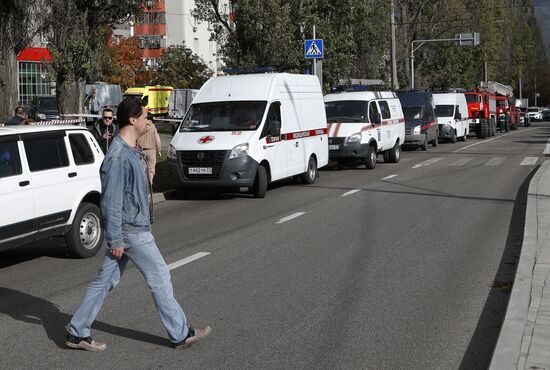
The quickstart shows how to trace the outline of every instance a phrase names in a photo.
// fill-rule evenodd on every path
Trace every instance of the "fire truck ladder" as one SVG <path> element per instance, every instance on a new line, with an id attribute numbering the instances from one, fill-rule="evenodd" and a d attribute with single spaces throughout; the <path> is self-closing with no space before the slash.
<path id="1" fill-rule="evenodd" d="M 496 82 L 492 81 L 487 81 L 489 82 L 481 82 L 480 86 L 484 89 L 496 94 L 504 96 L 512 97 L 513 95 L 513 90 L 511 86 L 501 84 L 501 83 Z"/>

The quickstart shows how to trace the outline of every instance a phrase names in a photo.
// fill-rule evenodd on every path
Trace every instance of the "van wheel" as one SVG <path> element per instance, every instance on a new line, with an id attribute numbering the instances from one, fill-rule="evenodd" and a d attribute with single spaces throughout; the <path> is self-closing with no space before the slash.
<path id="1" fill-rule="evenodd" d="M 367 156 L 364 160 L 365 164 L 366 169 L 374 169 L 376 165 L 377 154 L 376 153 L 375 147 L 371 145 L 369 145 L 368 149 Z"/>
<path id="2" fill-rule="evenodd" d="M 76 257 L 85 258 L 94 256 L 102 246 L 104 236 L 100 223 L 100 213 L 99 209 L 95 204 L 89 203 L 82 203 L 78 209 L 72 224 L 68 231 L 65 235 L 65 239 L 70 253 Z"/>
<path id="3" fill-rule="evenodd" d="M 437 132 L 436 131 L 436 135 L 435 138 L 432 140 L 431 145 L 432 143 L 432 147 L 437 147 L 438 143 L 438 137 L 439 133 Z M 455 140 L 456 142 L 456 139 Z"/>
<path id="4" fill-rule="evenodd" d="M 451 143 L 456 143 L 457 139 L 456 131 L 453 130 L 453 132 L 452 136 L 450 140 Z"/>
<path id="5" fill-rule="evenodd" d="M 467 134 L 466 130 L 465 130 L 462 137 L 460 138 L 460 142 L 461 141 L 465 142 L 467 139 Z"/>
<path id="6" fill-rule="evenodd" d="M 306 172 L 302 174 L 301 179 L 303 183 L 308 184 L 312 184 L 314 183 L 317 176 L 317 167 L 315 158 L 312 156 L 310 156 L 308 163 L 307 171 Z"/>
<path id="7" fill-rule="evenodd" d="M 393 147 L 393 148 L 389 150 L 388 154 L 388 158 L 390 163 L 398 163 L 400 159 L 400 149 L 399 142 L 396 142 Z"/>
<path id="8" fill-rule="evenodd" d="M 266 194 L 268 182 L 267 178 L 267 174 L 266 170 L 264 166 L 260 165 L 257 170 L 257 171 L 254 184 L 252 188 L 252 193 L 255 198 L 264 198 Z"/>
<path id="9" fill-rule="evenodd" d="M 428 147 L 428 143 L 427 136 L 427 135 L 424 136 L 424 140 L 420 147 L 421 147 L 422 152 L 423 151 L 427 151 Z"/>

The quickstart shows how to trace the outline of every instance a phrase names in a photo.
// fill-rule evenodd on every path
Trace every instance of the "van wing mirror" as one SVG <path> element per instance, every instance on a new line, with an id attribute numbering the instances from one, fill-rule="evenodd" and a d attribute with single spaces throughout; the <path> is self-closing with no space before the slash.
<path id="1" fill-rule="evenodd" d="M 455 116 L 455 117 L 457 120 L 461 120 L 462 118 L 461 113 L 459 112 L 457 112 Z"/>
<path id="2" fill-rule="evenodd" d="M 278 137 L 280 136 L 281 128 L 281 121 L 276 121 L 274 120 L 270 122 L 271 136 L 274 137 Z"/>
<path id="3" fill-rule="evenodd" d="M 379 125 L 381 124 L 381 117 L 380 113 L 374 113 L 373 116 L 372 120 L 372 124 Z"/>

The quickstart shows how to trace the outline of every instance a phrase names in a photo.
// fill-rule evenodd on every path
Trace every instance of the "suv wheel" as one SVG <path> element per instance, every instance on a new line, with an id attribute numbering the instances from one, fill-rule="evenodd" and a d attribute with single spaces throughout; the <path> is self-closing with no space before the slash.
<path id="1" fill-rule="evenodd" d="M 78 209 L 72 224 L 65 236 L 66 242 L 70 252 L 75 256 L 82 258 L 91 257 L 95 255 L 101 247 L 104 237 L 100 222 L 100 213 L 99 209 L 95 204 L 89 203 L 82 203 Z"/>

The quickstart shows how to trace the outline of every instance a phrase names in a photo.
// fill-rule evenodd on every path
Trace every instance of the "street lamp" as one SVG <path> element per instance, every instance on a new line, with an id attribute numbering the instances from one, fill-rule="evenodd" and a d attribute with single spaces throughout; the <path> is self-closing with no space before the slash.
<path id="1" fill-rule="evenodd" d="M 480 33 L 463 33 L 459 34 L 455 34 L 455 38 L 449 39 L 438 39 L 416 40 L 411 41 L 411 53 L 410 57 L 411 61 L 411 89 L 415 89 L 414 76 L 414 52 L 419 48 L 425 43 L 430 42 L 448 42 L 452 41 L 458 43 L 456 44 L 461 46 L 470 45 L 479 45 L 480 39 Z M 419 42 L 419 44 L 415 49 L 414 44 Z"/>

